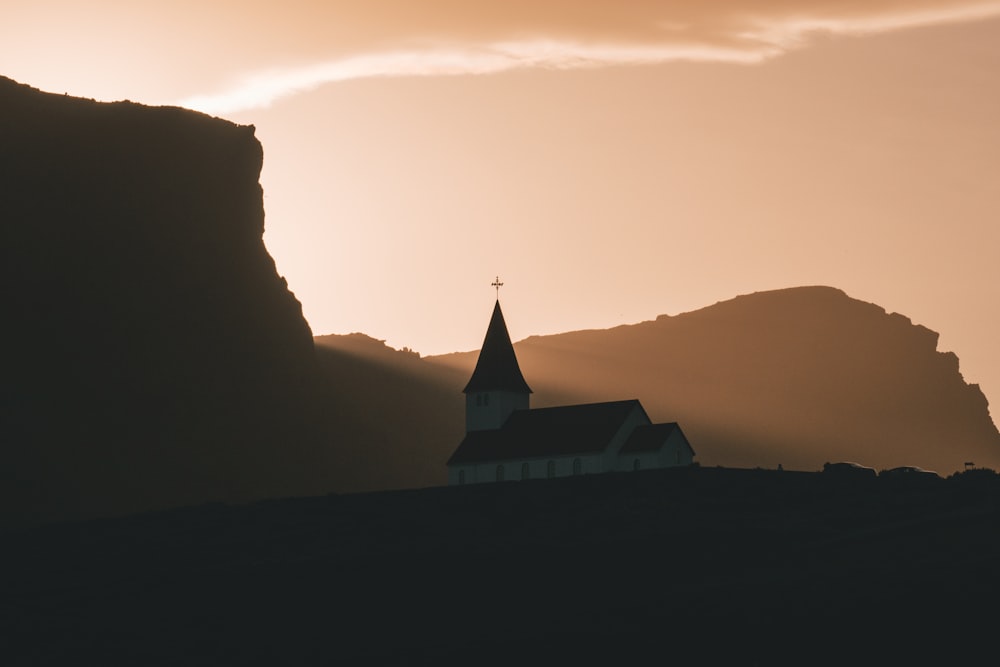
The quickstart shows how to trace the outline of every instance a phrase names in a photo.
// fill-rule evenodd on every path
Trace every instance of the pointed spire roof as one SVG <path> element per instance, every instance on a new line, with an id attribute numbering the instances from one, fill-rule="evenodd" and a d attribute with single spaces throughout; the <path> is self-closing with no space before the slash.
<path id="1" fill-rule="evenodd" d="M 497 300 L 474 372 L 462 393 L 500 390 L 527 393 L 532 393 L 520 370 L 512 344 L 498 300 Z"/>

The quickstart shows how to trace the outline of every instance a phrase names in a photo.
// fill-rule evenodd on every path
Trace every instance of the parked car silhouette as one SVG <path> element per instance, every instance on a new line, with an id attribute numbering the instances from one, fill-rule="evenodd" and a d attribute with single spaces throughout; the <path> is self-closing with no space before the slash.
<path id="1" fill-rule="evenodd" d="M 873 479 L 877 477 L 876 469 L 853 462 L 842 462 L 828 463 L 824 463 L 823 470 L 824 474 L 841 477 L 848 477 L 854 479 Z"/>

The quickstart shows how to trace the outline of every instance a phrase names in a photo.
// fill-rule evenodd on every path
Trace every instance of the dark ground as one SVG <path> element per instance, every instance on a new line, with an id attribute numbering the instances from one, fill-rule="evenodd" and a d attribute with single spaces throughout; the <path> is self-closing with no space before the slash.
<path id="1" fill-rule="evenodd" d="M 425 664 L 603 663 L 608 664 L 993 664 L 1000 588 L 1000 476 L 977 470 L 943 480 L 835 479 L 820 473 L 695 468 L 543 481 L 267 501 L 245 506 L 210 505 L 116 519 L 63 523 L 0 533 L 0 665 Z"/>

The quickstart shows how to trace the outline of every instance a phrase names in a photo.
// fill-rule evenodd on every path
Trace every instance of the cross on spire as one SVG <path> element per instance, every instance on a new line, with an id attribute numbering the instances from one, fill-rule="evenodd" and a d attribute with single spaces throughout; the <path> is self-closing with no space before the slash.
<path id="1" fill-rule="evenodd" d="M 499 297 L 499 290 L 504 284 L 504 283 L 500 281 L 499 276 L 497 276 L 492 284 L 490 285 L 495 287 L 497 294 L 497 300 Z"/>

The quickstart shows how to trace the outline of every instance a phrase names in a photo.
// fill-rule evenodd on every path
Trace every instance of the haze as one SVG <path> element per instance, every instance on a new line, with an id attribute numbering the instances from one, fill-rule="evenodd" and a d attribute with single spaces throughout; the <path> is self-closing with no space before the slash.
<path id="1" fill-rule="evenodd" d="M 562 2 L 544 0 L 491 3 L 384 0 L 380 2 L 211 2 L 131 3 L 101 0 L 91 2 L 6 1 L 0 31 L 0 73 L 39 88 L 99 99 L 188 106 L 255 127 L 265 150 L 266 243 L 316 334 L 358 331 L 429 354 L 478 348 L 492 304 L 494 275 L 502 276 L 505 315 L 513 337 L 629 323 L 690 310 L 742 293 L 799 285 L 830 284 L 942 333 L 939 349 L 957 352 L 966 378 L 1000 401 L 1000 282 L 995 260 L 1000 206 L 1000 2 L 767 0 L 698 2 Z"/>

